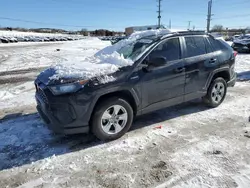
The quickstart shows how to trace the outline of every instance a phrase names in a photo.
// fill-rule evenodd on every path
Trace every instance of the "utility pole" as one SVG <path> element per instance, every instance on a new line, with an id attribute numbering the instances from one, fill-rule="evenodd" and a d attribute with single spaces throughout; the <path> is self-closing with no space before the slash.
<path id="1" fill-rule="evenodd" d="M 195 29 L 195 24 L 193 27 L 193 32 Z"/>
<path id="2" fill-rule="evenodd" d="M 208 3 L 208 8 L 207 23 L 207 32 L 211 31 L 210 30 L 210 26 L 212 14 L 212 0 L 209 0 Z"/>
<path id="3" fill-rule="evenodd" d="M 169 21 L 169 29 L 171 29 L 171 18 Z"/>
<path id="4" fill-rule="evenodd" d="M 190 30 L 190 26 L 192 21 L 188 21 L 188 30 Z"/>
<path id="5" fill-rule="evenodd" d="M 157 10 L 158 14 L 158 28 L 162 27 L 161 26 L 161 11 L 162 13 L 161 8 L 161 1 L 163 0 L 158 0 L 158 12 Z"/>

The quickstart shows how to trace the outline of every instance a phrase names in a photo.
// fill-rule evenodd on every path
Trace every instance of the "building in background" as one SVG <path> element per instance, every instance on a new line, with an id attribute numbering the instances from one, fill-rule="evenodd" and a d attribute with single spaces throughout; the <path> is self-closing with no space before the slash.
<path id="1" fill-rule="evenodd" d="M 159 29 L 158 25 L 149 25 L 147 26 L 134 26 L 125 28 L 125 31 L 126 35 L 129 35 L 133 33 L 134 32 L 138 31 L 142 31 L 154 29 Z M 160 28 L 162 29 L 166 29 L 165 28 L 162 24 Z"/>

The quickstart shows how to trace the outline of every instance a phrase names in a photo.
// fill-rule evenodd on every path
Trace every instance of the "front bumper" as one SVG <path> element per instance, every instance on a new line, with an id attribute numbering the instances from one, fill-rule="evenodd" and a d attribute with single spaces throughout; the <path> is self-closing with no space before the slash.
<path id="1" fill-rule="evenodd" d="M 248 45 L 239 44 L 235 44 L 232 46 L 235 51 L 240 52 L 244 52 L 242 53 L 246 52 L 250 52 L 250 49 Z"/>
<path id="2" fill-rule="evenodd" d="M 68 134 L 89 133 L 89 124 L 88 126 L 89 118 L 88 112 L 89 102 L 87 101 L 81 102 L 81 104 L 75 103 L 71 98 L 74 96 L 54 96 L 48 94 L 49 91 L 45 91 L 41 88 L 37 89 L 35 97 L 37 102 L 37 110 L 39 114 L 42 119 L 46 124 L 48 128 L 56 133 L 61 134 Z"/>

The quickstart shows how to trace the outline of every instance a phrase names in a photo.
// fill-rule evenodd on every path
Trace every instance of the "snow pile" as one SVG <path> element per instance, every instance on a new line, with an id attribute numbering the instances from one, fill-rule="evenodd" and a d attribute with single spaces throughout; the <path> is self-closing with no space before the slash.
<path id="1" fill-rule="evenodd" d="M 90 79 L 94 77 L 105 77 L 105 79 L 100 79 L 101 83 L 104 83 L 115 80 L 115 78 L 106 76 L 113 73 L 119 70 L 119 68 L 133 65 L 134 62 L 130 59 L 125 59 L 121 53 L 120 55 L 117 51 L 123 47 L 143 37 L 155 35 L 164 35 L 170 33 L 170 31 L 166 29 L 160 30 L 151 30 L 133 33 L 128 39 L 122 40 L 112 46 L 109 46 L 98 52 L 93 56 L 84 58 L 82 60 L 71 62 L 63 62 L 53 67 L 57 73 L 49 79 L 70 78 L 79 78 Z"/>

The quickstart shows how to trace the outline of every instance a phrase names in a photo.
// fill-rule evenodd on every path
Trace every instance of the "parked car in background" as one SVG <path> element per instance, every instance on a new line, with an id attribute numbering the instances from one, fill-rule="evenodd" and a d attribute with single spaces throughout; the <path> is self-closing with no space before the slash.
<path id="1" fill-rule="evenodd" d="M 15 43 L 19 41 L 14 37 L 5 37 L 10 43 Z"/>
<path id="2" fill-rule="evenodd" d="M 211 107 L 216 107 L 220 105 L 225 98 L 227 91 L 227 87 L 234 86 L 236 79 L 236 74 L 234 70 L 236 52 L 224 41 L 215 39 L 213 36 L 207 35 L 203 32 L 189 32 L 170 33 L 163 35 L 158 34 L 156 35 L 145 36 L 131 40 L 122 41 L 115 46 L 107 47 L 109 52 L 113 48 L 114 54 L 119 54 L 126 59 L 132 60 L 133 64 L 122 67 L 112 74 L 107 75 L 117 79 L 111 82 L 101 84 L 96 76 L 90 79 L 79 77 L 70 77 L 66 75 L 58 78 L 52 79 L 56 73 L 55 69 L 51 68 L 46 70 L 39 75 L 35 81 L 37 108 L 40 115 L 49 128 L 59 133 L 66 134 L 87 133 L 91 130 L 100 140 L 113 140 L 119 138 L 129 130 L 136 115 L 141 115 L 198 98 L 202 98 L 205 103 Z M 99 53 L 104 53 L 105 49 Z"/>
<path id="3" fill-rule="evenodd" d="M 47 35 L 49 36 L 43 35 L 45 36 L 41 35 L 42 36 L 32 35 L 22 36 L 18 35 L 20 36 L 0 36 L 0 39 L 1 43 L 6 43 L 23 42 L 47 42 L 51 41 L 51 42 L 55 41 L 59 41 L 78 40 L 82 39 L 84 37 L 79 36 L 59 35 Z"/>
<path id="4" fill-rule="evenodd" d="M 239 35 L 235 35 L 231 38 L 233 38 L 233 40 L 235 40 L 239 38 L 241 36 Z"/>
<path id="5" fill-rule="evenodd" d="M 240 52 L 246 52 L 250 53 L 250 35 L 243 35 L 245 36 L 241 36 L 234 40 L 233 45 L 232 43 L 232 47 L 235 51 Z"/>
<path id="6" fill-rule="evenodd" d="M 125 39 L 127 37 L 123 36 L 119 36 L 121 37 L 114 37 L 111 41 L 111 43 L 112 45 L 120 41 L 121 40 Z"/>
<path id="7" fill-rule="evenodd" d="M 1 44 L 2 43 L 9 43 L 9 40 L 8 39 L 4 37 L 0 37 Z"/>
<path id="8" fill-rule="evenodd" d="M 19 41 L 17 42 L 25 42 L 25 38 L 23 37 L 17 37 L 15 38 Z"/>

